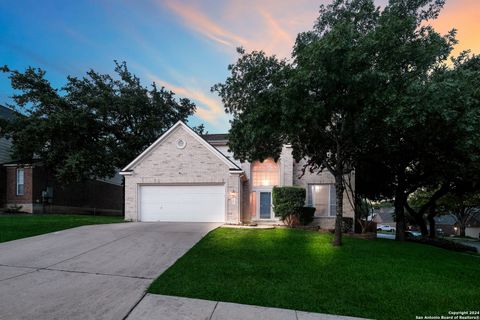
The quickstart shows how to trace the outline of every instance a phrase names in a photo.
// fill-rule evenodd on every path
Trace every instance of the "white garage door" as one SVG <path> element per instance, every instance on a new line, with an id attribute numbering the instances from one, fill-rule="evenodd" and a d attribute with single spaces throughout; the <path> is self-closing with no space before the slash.
<path id="1" fill-rule="evenodd" d="M 195 186 L 140 186 L 140 217 L 141 221 L 169 221 L 192 222 L 225 222 L 225 187 L 222 185 L 197 185 Z"/>

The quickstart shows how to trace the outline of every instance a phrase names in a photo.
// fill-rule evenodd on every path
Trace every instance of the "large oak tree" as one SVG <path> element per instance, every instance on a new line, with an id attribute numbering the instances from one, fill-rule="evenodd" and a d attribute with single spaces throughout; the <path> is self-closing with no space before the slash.
<path id="1" fill-rule="evenodd" d="M 2 71 L 8 73 L 12 86 L 16 93 L 13 98 L 16 103 L 13 107 L 24 115 L 7 124 L 3 124 L 2 133 L 8 135 L 13 141 L 13 156 L 18 159 L 40 158 L 54 173 L 59 180 L 70 182 L 112 176 L 154 141 L 160 135 L 179 120 L 185 121 L 195 112 L 196 106 L 186 98 L 178 99 L 173 92 L 153 83 L 150 87 L 143 86 L 139 78 L 128 70 L 126 63 L 115 62 L 115 76 L 104 74 L 91 70 L 82 78 L 68 77 L 66 84 L 60 88 L 54 88 L 45 77 L 45 71 L 30 67 L 22 72 L 3 67 Z"/>

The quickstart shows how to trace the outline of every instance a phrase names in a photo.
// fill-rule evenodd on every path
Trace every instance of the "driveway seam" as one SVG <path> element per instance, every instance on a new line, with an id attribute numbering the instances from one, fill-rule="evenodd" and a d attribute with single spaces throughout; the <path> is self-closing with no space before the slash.
<path id="1" fill-rule="evenodd" d="M 295 310 L 294 309 L 295 313 L 296 320 L 298 320 L 298 317 L 297 310 Z"/>
<path id="2" fill-rule="evenodd" d="M 143 299 L 147 294 L 147 291 L 144 291 L 143 295 L 140 298 L 130 309 L 127 313 L 122 319 L 122 320 L 126 320 L 133 311 Z"/>
<path id="3" fill-rule="evenodd" d="M 209 320 L 211 320 L 215 311 L 216 311 L 216 308 L 219 302 L 218 300 L 215 305 L 209 318 Z"/>
<path id="4" fill-rule="evenodd" d="M 0 282 L 13 279 L 29 274 L 37 271 L 39 270 L 35 269 L 34 270 L 27 272 L 17 275 L 4 279 L 1 279 Z"/>
<path id="5" fill-rule="evenodd" d="M 113 240 L 98 246 L 81 253 L 74 256 L 55 263 L 46 267 L 40 268 L 43 269 L 47 269 L 59 264 L 76 258 L 80 256 L 93 251 L 97 249 L 110 244 L 116 241 L 124 239 L 133 235 L 133 233 L 127 235 Z"/>
<path id="6" fill-rule="evenodd" d="M 88 274 L 97 275 L 110 276 L 117 277 L 130 278 L 148 280 L 154 280 L 155 278 L 139 276 L 133 276 L 114 274 L 102 273 L 92 272 L 73 270 L 62 269 L 48 268 L 41 268 L 38 270 L 55 271 L 64 272 L 69 273 L 69 272 L 73 273 Z"/>

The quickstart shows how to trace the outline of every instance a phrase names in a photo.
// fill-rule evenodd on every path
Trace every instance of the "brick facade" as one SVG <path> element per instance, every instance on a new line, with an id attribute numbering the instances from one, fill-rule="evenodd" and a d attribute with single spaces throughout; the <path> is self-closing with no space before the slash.
<path id="1" fill-rule="evenodd" d="M 232 154 L 228 150 L 226 142 L 212 141 L 213 145 L 225 156 L 241 168 L 243 172 L 232 173 L 231 168 L 223 161 L 209 148 L 189 128 L 183 125 L 177 125 L 156 143 L 152 149 L 127 167 L 125 173 L 125 219 L 135 221 L 141 221 L 138 196 L 140 185 L 172 185 L 179 184 L 190 185 L 221 184 L 225 186 L 226 202 L 225 222 L 234 224 L 256 220 L 251 214 L 252 205 L 250 197 L 253 189 L 251 182 L 251 166 L 249 162 L 241 163 L 234 159 Z M 305 161 L 295 162 L 292 156 L 292 148 L 286 145 L 282 150 L 279 165 L 280 184 L 299 186 L 307 188 L 309 184 L 329 184 L 334 183 L 334 178 L 329 172 L 314 174 L 307 172 L 301 177 L 301 171 Z M 329 229 L 334 228 L 335 217 L 317 217 L 314 222 L 322 228 Z M 348 199 L 348 193 L 345 191 L 344 204 L 344 217 L 354 217 L 354 210 Z M 176 143 L 180 138 L 187 142 L 185 148 L 178 148 Z"/>
<path id="2" fill-rule="evenodd" d="M 227 198 L 226 209 L 226 223 L 240 223 L 240 201 L 232 199 L 235 193 L 238 197 L 241 191 L 240 185 L 241 181 L 240 175 L 230 173 L 229 168 L 222 160 L 195 137 L 184 126 L 178 126 L 153 150 L 132 168 L 131 174 L 125 176 L 125 219 L 135 221 L 140 221 L 138 206 L 138 194 L 140 185 L 163 184 L 221 184 L 225 186 Z M 181 138 L 187 143 L 184 149 L 177 148 L 176 142 Z"/>
<path id="3" fill-rule="evenodd" d="M 326 170 L 320 173 L 312 173 L 306 170 L 304 175 L 302 175 L 302 169 L 305 164 L 305 160 L 298 162 L 294 162 L 293 167 L 294 175 L 293 182 L 295 186 L 299 186 L 307 188 L 309 184 L 334 184 L 335 182 L 334 176 Z M 347 190 L 345 190 L 343 198 L 343 217 L 354 218 L 354 209 L 349 199 L 352 199 L 350 192 Z M 322 217 L 316 216 L 313 223 L 319 225 L 323 229 L 335 229 L 335 217 Z"/>

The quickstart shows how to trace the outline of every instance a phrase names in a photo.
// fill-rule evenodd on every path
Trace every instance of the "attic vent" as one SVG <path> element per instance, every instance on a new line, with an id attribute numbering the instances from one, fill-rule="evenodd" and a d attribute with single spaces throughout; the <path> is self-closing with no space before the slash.
<path id="1" fill-rule="evenodd" d="M 179 139 L 178 139 L 176 143 L 176 147 L 179 149 L 184 149 L 186 145 L 186 141 L 182 138 L 181 138 Z"/>

